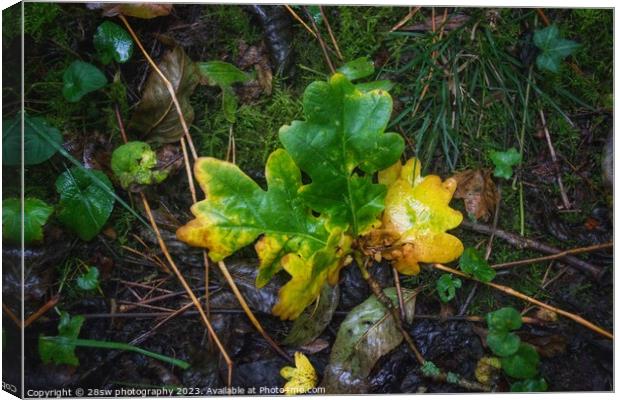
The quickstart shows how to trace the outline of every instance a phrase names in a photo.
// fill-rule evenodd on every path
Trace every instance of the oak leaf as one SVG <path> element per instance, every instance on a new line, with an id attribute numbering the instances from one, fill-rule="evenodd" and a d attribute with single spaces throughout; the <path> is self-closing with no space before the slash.
<path id="1" fill-rule="evenodd" d="M 436 175 L 421 176 L 421 163 L 413 157 L 403 166 L 400 161 L 379 173 L 379 182 L 388 185 L 388 191 L 385 200 L 385 210 L 383 214 L 383 224 L 380 229 L 397 235 L 398 239 L 382 253 L 385 258 L 392 261 L 399 272 L 409 275 L 419 274 L 419 262 L 432 263 L 443 263 L 452 261 L 459 257 L 463 251 L 463 246 L 459 239 L 445 232 L 460 225 L 463 216 L 460 212 L 449 207 L 449 203 L 456 188 L 456 180 L 448 179 L 444 182 Z"/>
<path id="2" fill-rule="evenodd" d="M 463 199 L 466 211 L 473 219 L 487 221 L 495 209 L 499 200 L 499 195 L 496 186 L 492 179 L 490 170 L 473 170 L 469 169 L 458 173 L 451 177 L 457 182 L 457 188 L 454 194 L 454 198 Z"/>
<path id="3" fill-rule="evenodd" d="M 303 394 L 309 391 L 315 387 L 318 380 L 317 373 L 309 360 L 302 352 L 295 352 L 295 367 L 287 366 L 281 369 L 280 373 L 282 377 L 288 381 L 284 387 L 284 393 L 287 395 Z"/>

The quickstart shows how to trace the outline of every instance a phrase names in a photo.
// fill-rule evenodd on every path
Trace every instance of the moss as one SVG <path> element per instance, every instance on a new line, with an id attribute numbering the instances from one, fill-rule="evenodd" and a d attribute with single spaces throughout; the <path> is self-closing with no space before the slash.
<path id="1" fill-rule="evenodd" d="M 35 41 L 40 41 L 41 39 L 49 37 L 49 29 L 54 25 L 56 19 L 62 10 L 59 5 L 55 3 L 36 3 L 26 2 L 24 5 L 24 32 L 32 36 Z"/>

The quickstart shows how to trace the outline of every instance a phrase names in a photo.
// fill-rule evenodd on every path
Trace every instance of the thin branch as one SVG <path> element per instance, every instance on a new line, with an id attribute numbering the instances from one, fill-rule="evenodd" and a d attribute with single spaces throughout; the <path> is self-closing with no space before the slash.
<path id="1" fill-rule="evenodd" d="M 431 267 L 443 271 L 448 272 L 461 277 L 479 282 L 508 294 L 539 306 L 564 316 L 593 331 L 609 339 L 613 339 L 613 334 L 577 315 L 547 304 L 524 294 L 506 286 L 497 284 L 490 282 L 482 282 L 462 272 L 440 264 L 431 264 Z"/>
<path id="2" fill-rule="evenodd" d="M 24 321 L 23 328 L 27 327 L 38 319 L 57 304 L 60 299 L 58 295 L 57 295 L 53 297 L 40 308 L 32 314 Z"/>
<path id="3" fill-rule="evenodd" d="M 562 258 L 567 255 L 583 253 L 609 248 L 613 247 L 613 242 L 609 242 L 607 243 L 599 244 L 583 247 L 562 251 L 558 253 L 547 256 L 526 259 L 492 265 L 491 267 L 497 269 L 530 264 Z"/>
<path id="4" fill-rule="evenodd" d="M 409 13 L 395 25 L 389 30 L 390 33 L 396 31 L 409 21 L 421 8 L 422 7 L 418 6 L 409 11 Z"/>
<path id="5" fill-rule="evenodd" d="M 570 209 L 571 205 L 566 194 L 562 179 L 561 172 L 555 150 L 553 145 L 551 139 L 544 114 L 541 108 L 539 112 L 545 135 L 554 167 L 556 175 L 556 179 L 558 183 L 563 204 L 565 209 Z"/>
<path id="6" fill-rule="evenodd" d="M 327 63 L 331 73 L 333 74 L 335 73 L 335 69 L 327 51 L 327 47 L 324 41 L 316 23 L 312 17 L 310 16 L 309 18 L 314 29 L 325 59 Z M 306 13 L 306 14 L 310 15 L 309 14 L 306 8 L 302 6 Z"/>
<path id="7" fill-rule="evenodd" d="M 326 14 L 324 11 L 323 6 L 319 5 L 319 9 L 323 20 L 328 31 L 331 40 L 334 46 L 337 55 L 340 60 L 343 62 L 344 58 L 341 52 L 334 34 L 333 33 L 332 29 Z"/>

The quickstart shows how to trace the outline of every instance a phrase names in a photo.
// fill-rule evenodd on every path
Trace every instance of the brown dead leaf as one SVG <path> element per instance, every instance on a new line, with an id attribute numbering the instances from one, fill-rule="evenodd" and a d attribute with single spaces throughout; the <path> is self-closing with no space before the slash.
<path id="1" fill-rule="evenodd" d="M 314 354 L 319 352 L 329 347 L 329 342 L 324 339 L 320 338 L 316 338 L 316 339 L 309 343 L 305 345 L 300 347 L 300 350 L 307 354 Z"/>
<path id="2" fill-rule="evenodd" d="M 152 71 L 147 80 L 145 88 L 141 99 L 133 114 L 132 118 L 129 124 L 129 129 L 137 131 L 142 138 L 150 142 L 169 143 L 178 141 L 184 133 L 178 114 L 169 91 L 164 82 L 156 71 Z M 173 87 L 187 126 L 194 120 L 194 111 L 189 99 L 199 81 L 199 75 L 196 69 L 195 65 L 180 46 L 176 46 L 165 54 L 158 66 L 161 71 L 171 83 Z"/>
<path id="3" fill-rule="evenodd" d="M 242 100 L 247 99 L 252 100 L 257 98 L 261 93 L 256 90 L 258 87 L 263 94 L 271 95 L 272 89 L 272 85 L 273 75 L 268 52 L 263 42 L 258 45 L 249 46 L 245 42 L 241 41 L 239 45 L 239 56 L 236 63 L 240 69 L 255 68 L 257 79 L 244 84 L 239 91 Z"/>
<path id="4" fill-rule="evenodd" d="M 535 318 L 536 318 L 543 321 L 550 322 L 556 322 L 558 318 L 557 313 L 556 313 L 552 311 L 541 307 L 542 308 L 538 308 L 535 312 Z"/>
<path id="5" fill-rule="evenodd" d="M 568 341 L 564 336 L 557 334 L 553 334 L 541 336 L 525 333 L 520 333 L 519 335 L 522 340 L 534 346 L 539 354 L 543 357 L 548 358 L 563 354 L 566 350 Z"/>
<path id="6" fill-rule="evenodd" d="M 465 170 L 451 177 L 457 181 L 457 188 L 454 195 L 455 198 L 460 198 L 464 200 L 465 208 L 468 214 L 477 220 L 480 219 L 486 221 L 493 212 L 499 199 L 497 189 L 491 177 L 491 170 Z"/>
<path id="7" fill-rule="evenodd" d="M 126 16 L 144 19 L 151 19 L 156 17 L 169 15 L 172 9 L 172 4 L 139 3 L 123 4 L 97 3 L 91 3 L 86 6 L 90 9 L 102 9 L 102 15 L 106 17 L 112 17 L 120 14 Z"/>

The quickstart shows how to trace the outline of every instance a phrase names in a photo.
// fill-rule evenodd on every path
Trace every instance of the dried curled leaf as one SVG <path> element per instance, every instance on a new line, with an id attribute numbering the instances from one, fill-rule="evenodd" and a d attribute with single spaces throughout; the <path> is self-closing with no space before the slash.
<path id="1" fill-rule="evenodd" d="M 457 188 L 454 194 L 454 198 L 460 199 L 464 199 L 465 208 L 470 217 L 476 219 L 487 220 L 495 209 L 499 199 L 499 195 L 496 187 L 491 177 L 491 171 L 478 169 L 474 170 L 469 169 L 461 172 L 451 177 L 457 181 Z"/>
<path id="2" fill-rule="evenodd" d="M 173 102 L 172 97 L 164 82 L 156 71 L 152 71 L 147 80 L 143 95 L 129 123 L 129 129 L 137 131 L 142 138 L 150 142 L 169 143 L 178 141 L 184 133 L 177 110 Z M 194 118 L 194 111 L 190 101 L 190 97 L 199 81 L 199 75 L 195 65 L 180 46 L 176 46 L 173 50 L 167 52 L 157 66 L 172 85 L 186 123 L 189 127 Z"/>
<path id="3" fill-rule="evenodd" d="M 102 15 L 106 17 L 111 17 L 121 15 L 144 19 L 149 19 L 170 14 L 172 8 L 172 4 L 139 3 L 123 4 L 118 4 L 92 3 L 87 5 L 89 9 L 102 9 Z"/>
<path id="4" fill-rule="evenodd" d="M 302 352 L 295 352 L 295 367 L 287 366 L 281 369 L 280 375 L 288 381 L 283 388 L 286 395 L 304 394 L 316 386 L 318 378 L 315 370 L 308 358 Z"/>
<path id="5" fill-rule="evenodd" d="M 419 262 L 436 263 L 450 262 L 459 257 L 463 251 L 463 246 L 459 239 L 445 232 L 456 227 L 462 222 L 462 214 L 448 206 L 456 187 L 456 183 L 452 178 L 442 182 L 440 178 L 434 175 L 420 177 L 421 163 L 413 157 L 404 166 L 399 162 L 379 173 L 379 182 L 388 185 L 388 191 L 385 200 L 385 208 L 381 230 L 386 231 L 393 237 L 399 237 L 392 245 L 383 251 L 383 257 L 392 261 L 397 269 L 403 274 L 412 275 L 419 273 Z"/>
<path id="6" fill-rule="evenodd" d="M 386 189 L 384 185 L 372 183 L 371 174 L 392 164 L 399 158 L 404 148 L 404 142 L 400 134 L 384 132 L 392 111 L 392 101 L 390 95 L 382 90 L 363 92 L 357 89 L 343 74 L 337 73 L 330 78 L 328 82 L 318 81 L 309 85 L 304 93 L 303 104 L 305 121 L 296 121 L 281 128 L 279 135 L 284 147 L 298 166 L 311 178 L 312 182 L 302 187 L 300 194 L 304 201 L 314 210 L 328 217 L 332 223 L 350 230 L 356 236 L 367 232 L 379 223 L 378 216 L 383 211 Z M 357 168 L 366 174 L 362 177 L 356 173 Z"/>
<path id="7" fill-rule="evenodd" d="M 273 308 L 273 313 L 284 319 L 295 319 L 319 294 L 323 284 L 327 279 L 332 284 L 337 283 L 338 273 L 343 264 L 344 256 L 350 249 L 351 238 L 343 234 L 342 228 L 328 228 L 324 219 L 313 216 L 311 211 L 302 201 L 298 193 L 301 184 L 301 172 L 285 150 L 279 149 L 271 154 L 266 164 L 267 192 L 233 164 L 212 158 L 200 158 L 195 165 L 195 176 L 208 198 L 193 205 L 191 210 L 196 218 L 177 230 L 177 238 L 193 246 L 209 248 L 210 257 L 215 261 L 219 261 L 250 244 L 261 235 L 264 236 L 254 245 L 260 260 L 257 287 L 265 285 L 277 271 L 284 268 L 293 278 L 280 289 L 279 301 Z"/>

